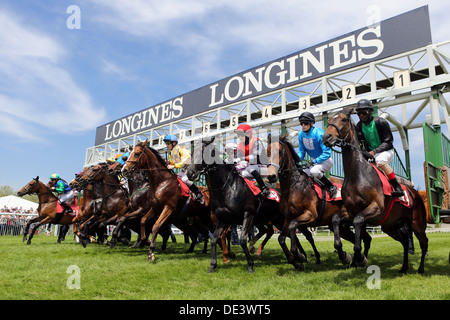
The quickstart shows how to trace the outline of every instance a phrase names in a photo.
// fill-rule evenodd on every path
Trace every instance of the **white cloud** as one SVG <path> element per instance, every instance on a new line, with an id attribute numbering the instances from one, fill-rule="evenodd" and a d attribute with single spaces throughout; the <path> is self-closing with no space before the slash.
<path id="1" fill-rule="evenodd" d="M 31 138 L 27 132 L 21 132 L 19 128 L 27 128 L 28 132 L 33 132 L 36 140 L 36 134 L 48 131 L 67 133 L 88 130 L 96 127 L 104 116 L 104 110 L 95 107 L 88 92 L 77 84 L 66 68 L 67 61 L 69 54 L 59 42 L 50 36 L 38 30 L 35 25 L 31 26 L 10 12 L 2 11 L 0 15 L 0 115 L 8 121 L 9 132 L 21 138 Z M 12 131 L 12 123 L 17 129 Z M 5 126 L 2 130 L 6 130 Z"/>

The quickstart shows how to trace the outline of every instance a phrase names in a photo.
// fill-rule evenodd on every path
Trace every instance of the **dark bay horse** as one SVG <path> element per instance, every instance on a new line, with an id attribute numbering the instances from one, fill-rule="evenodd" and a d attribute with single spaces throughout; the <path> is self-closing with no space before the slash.
<path id="1" fill-rule="evenodd" d="M 79 178 L 91 168 L 86 166 L 80 173 L 76 175 L 75 179 L 70 182 L 69 185 L 72 189 L 77 190 L 81 196 L 79 206 L 79 214 L 74 220 L 74 228 L 77 228 L 75 233 L 81 241 L 85 240 L 82 237 L 81 231 L 84 227 L 86 222 L 95 214 L 100 214 L 102 199 L 102 192 L 101 185 L 97 184 L 94 185 L 84 180 L 82 182 Z M 89 232 L 90 242 L 95 242 L 95 233 L 98 236 L 96 241 L 101 243 L 107 240 L 107 232 L 106 227 L 102 228 L 98 228 Z"/>
<path id="2" fill-rule="evenodd" d="M 232 225 L 243 225 L 242 231 L 240 237 L 240 244 L 245 254 L 247 261 L 249 273 L 254 273 L 253 269 L 254 263 L 247 246 L 247 240 L 250 229 L 253 225 L 260 226 L 265 224 L 271 222 L 279 226 L 282 218 L 279 210 L 279 206 L 278 202 L 259 196 L 255 196 L 236 169 L 234 164 L 225 164 L 222 159 L 218 151 L 216 152 L 213 141 L 214 139 L 202 141 L 200 140 L 196 141 L 196 145 L 194 153 L 194 162 L 188 167 L 187 174 L 190 180 L 198 180 L 201 174 L 205 175 L 207 185 L 211 195 L 211 207 L 217 219 L 216 229 L 215 229 L 211 243 L 211 263 L 209 273 L 214 272 L 217 266 L 217 255 L 216 250 L 218 241 L 225 229 Z"/>
<path id="3" fill-rule="evenodd" d="M 329 120 L 323 139 L 325 145 L 330 146 L 341 145 L 342 151 L 345 178 L 342 190 L 342 196 L 345 207 L 352 219 L 355 231 L 354 258 L 357 264 L 365 265 L 367 261 L 366 257 L 361 253 L 361 242 L 360 233 L 364 224 L 373 225 L 381 225 L 383 231 L 402 244 L 404 249 L 403 264 L 400 272 L 405 273 L 408 269 L 408 236 L 406 228 L 411 228 L 419 241 L 422 253 L 418 273 L 424 273 L 424 262 L 428 246 L 428 240 L 425 233 L 426 225 L 426 212 L 424 203 L 418 192 L 410 186 L 405 186 L 412 204 L 410 209 L 397 201 L 391 202 L 392 197 L 385 196 L 381 181 L 375 169 L 365 158 L 357 139 L 355 125 L 350 117 L 353 110 L 348 108 L 343 112 L 338 114 Z M 389 213 L 386 209 L 393 206 Z"/>
<path id="4" fill-rule="evenodd" d="M 58 199 L 44 183 L 39 180 L 39 175 L 17 192 L 18 196 L 23 196 L 27 194 L 37 194 L 39 199 L 38 217 L 29 220 L 26 224 L 23 237 L 23 241 L 26 242 L 29 233 L 27 244 L 30 244 L 36 230 L 42 225 L 51 223 L 65 225 L 73 224 L 74 216 L 57 213 L 57 205 Z M 57 241 L 60 242 L 60 237 Z"/>
<path id="5" fill-rule="evenodd" d="M 279 141 L 269 142 L 267 153 L 270 165 L 268 171 L 269 175 L 273 174 L 278 176 L 280 182 L 281 196 L 280 209 L 285 219 L 282 231 L 278 238 L 278 240 L 289 262 L 297 269 L 302 270 L 303 266 L 302 262 L 305 258 L 298 256 L 296 244 L 296 229 L 300 227 L 307 227 L 328 226 L 333 230 L 333 216 L 340 216 L 340 220 L 348 220 L 348 215 L 345 209 L 342 209 L 343 204 L 343 200 L 329 201 L 323 202 L 319 197 L 313 187 L 313 181 L 297 164 L 300 160 L 291 143 L 287 141 L 285 136 L 281 136 Z M 347 240 L 354 243 L 354 235 L 350 228 L 350 224 L 340 226 L 340 235 Z M 365 253 L 367 256 L 370 246 L 371 238 L 364 228 L 363 233 L 365 248 Z M 346 252 L 340 251 L 339 256 L 344 265 L 350 264 L 351 258 Z M 290 253 L 284 241 L 288 235 L 291 240 L 291 250 Z"/>
<path id="6" fill-rule="evenodd" d="M 117 241 L 120 237 L 123 228 L 127 225 L 139 235 L 141 231 L 140 226 L 140 220 L 150 209 L 150 204 L 147 200 L 152 191 L 148 182 L 147 175 L 142 171 L 134 170 L 127 176 L 128 192 L 128 211 L 123 215 L 118 217 L 116 221 L 116 227 L 111 235 L 110 246 L 113 247 L 117 244 Z M 165 250 L 171 232 L 169 224 L 165 224 L 160 231 L 163 238 L 163 242 L 161 250 Z M 122 165 L 120 162 L 116 162 L 109 165 L 108 174 L 117 176 L 121 175 Z M 148 238 L 154 221 L 150 221 L 146 224 L 145 233 L 145 238 Z M 146 242 L 141 240 L 141 236 L 138 236 L 138 241 L 136 241 L 132 248 L 136 248 L 144 246 Z"/>
<path id="7" fill-rule="evenodd" d="M 108 166 L 106 163 L 102 163 L 88 168 L 79 175 L 77 176 L 76 180 L 83 185 L 91 184 L 93 192 L 92 194 L 93 200 L 90 208 L 93 212 L 93 214 L 84 224 L 81 228 L 81 242 L 84 247 L 86 247 L 88 240 L 88 235 L 92 230 L 103 229 L 103 227 L 114 223 L 118 216 L 125 214 L 128 209 L 128 205 L 127 196 L 124 190 L 120 187 L 120 183 L 117 178 L 108 174 Z"/>
<path id="8" fill-rule="evenodd" d="M 134 169 L 143 170 L 147 175 L 148 181 L 152 192 L 148 194 L 148 201 L 150 205 L 150 209 L 141 219 L 141 239 L 144 240 L 145 234 L 144 228 L 147 221 L 151 219 L 156 219 L 152 229 L 152 235 L 149 248 L 148 259 L 150 263 L 156 259 L 154 254 L 156 238 L 160 229 L 166 222 L 172 223 L 190 237 L 192 241 L 188 252 L 192 252 L 195 245 L 198 233 L 187 220 L 188 217 L 196 217 L 197 221 L 207 230 L 214 230 L 214 226 L 211 220 L 211 211 L 209 207 L 209 193 L 204 193 L 205 199 L 205 205 L 200 204 L 183 195 L 176 175 L 173 171 L 167 168 L 164 160 L 157 151 L 152 148 L 146 146 L 147 140 L 137 144 L 131 153 L 122 170 L 126 174 Z"/>

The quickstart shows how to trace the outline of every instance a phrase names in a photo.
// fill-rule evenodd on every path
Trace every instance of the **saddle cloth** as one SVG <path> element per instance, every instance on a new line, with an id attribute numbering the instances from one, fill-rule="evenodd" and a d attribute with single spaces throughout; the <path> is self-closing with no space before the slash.
<path id="1" fill-rule="evenodd" d="M 178 177 L 177 177 L 182 194 L 183 197 L 189 197 L 192 199 L 190 200 L 196 201 L 195 197 L 194 196 L 187 185 Z M 203 197 L 204 195 L 202 191 Z"/>
<path id="2" fill-rule="evenodd" d="M 371 164 L 375 169 L 381 181 L 382 182 L 384 195 L 389 196 L 391 196 L 393 188 L 385 174 L 377 167 L 373 164 L 371 162 Z M 401 184 L 402 190 L 403 190 L 405 195 L 404 196 L 399 198 L 397 197 L 394 198 L 394 202 L 398 202 L 403 205 L 409 208 L 413 207 L 412 206 L 411 197 L 409 192 L 405 186 Z"/>
<path id="3" fill-rule="evenodd" d="M 326 190 L 326 200 L 327 202 L 332 201 L 341 201 L 342 199 L 341 192 L 342 186 L 341 184 L 333 183 L 337 188 L 337 190 L 332 199 L 328 190 Z M 323 200 L 322 192 L 322 188 L 318 183 L 314 181 L 314 188 L 319 198 L 319 199 Z"/>
<path id="4" fill-rule="evenodd" d="M 246 178 L 243 178 L 246 183 L 249 187 L 255 196 L 260 194 L 261 192 L 261 190 L 256 185 L 256 181 L 254 180 L 250 180 Z M 269 187 L 270 195 L 264 198 L 275 201 L 279 203 L 280 201 L 280 196 L 276 190 Z"/>
<path id="5" fill-rule="evenodd" d="M 70 205 L 72 212 L 67 213 L 66 211 L 64 214 L 67 215 L 74 216 L 72 217 L 78 216 L 79 210 L 78 204 L 78 200 L 76 197 L 73 202 Z M 57 201 L 57 205 L 56 212 L 57 214 L 61 213 L 65 210 L 63 206 L 61 205 L 59 201 Z"/>

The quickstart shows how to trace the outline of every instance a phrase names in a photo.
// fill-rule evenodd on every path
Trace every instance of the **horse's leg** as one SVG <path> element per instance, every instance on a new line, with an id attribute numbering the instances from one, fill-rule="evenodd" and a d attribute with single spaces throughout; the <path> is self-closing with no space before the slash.
<path id="1" fill-rule="evenodd" d="M 42 225 L 44 225 L 50 222 L 51 220 L 52 219 L 48 216 L 47 215 L 46 217 L 39 219 L 31 225 L 30 229 L 31 229 L 27 243 L 27 245 L 31 244 L 31 241 L 37 229 Z"/>
<path id="2" fill-rule="evenodd" d="M 423 274 L 425 270 L 424 269 L 424 265 L 425 257 L 428 252 L 428 239 L 426 235 L 426 224 L 427 226 L 426 217 L 426 210 L 422 201 L 419 199 L 415 201 L 413 212 L 413 218 L 411 224 L 412 229 L 418 240 L 421 248 L 421 259 L 420 264 L 418 269 L 418 273 Z M 450 261 L 450 254 L 449 256 L 449 263 Z"/>
<path id="3" fill-rule="evenodd" d="M 230 261 L 227 257 L 231 257 L 231 253 L 229 243 L 230 245 L 230 230 L 231 226 L 229 226 L 222 234 L 220 237 L 220 241 L 219 244 L 221 244 L 222 253 L 223 257 L 223 263 L 226 264 L 230 263 Z M 227 239 L 228 241 L 228 246 L 227 243 Z"/>
<path id="4" fill-rule="evenodd" d="M 366 207 L 363 211 L 357 214 L 353 220 L 353 224 L 355 231 L 354 255 L 354 261 L 357 267 L 365 267 L 367 264 L 367 258 L 361 253 L 362 249 L 361 242 L 361 232 L 364 226 L 366 219 L 369 219 L 375 216 L 380 214 L 380 210 L 378 205 L 374 200 L 370 205 Z"/>
<path id="5" fill-rule="evenodd" d="M 215 270 L 217 266 L 217 243 L 218 239 L 222 236 L 225 226 L 225 225 L 222 221 L 218 221 L 216 225 L 216 227 L 211 240 L 211 257 L 210 268 L 208 272 L 209 273 L 213 273 Z"/>
<path id="6" fill-rule="evenodd" d="M 31 225 L 38 220 L 39 217 L 37 217 L 32 219 L 31 219 L 27 221 L 26 226 L 24 230 L 23 237 L 23 241 L 24 243 L 27 239 L 27 236 L 29 232 L 30 228 Z"/>
<path id="7" fill-rule="evenodd" d="M 340 232 L 345 228 L 342 228 L 341 223 L 343 216 L 341 215 L 342 211 L 340 211 L 332 216 L 332 222 L 334 237 L 334 247 L 338 253 L 338 256 L 341 261 L 345 266 L 350 265 L 352 259 L 350 255 L 342 249 L 343 247 L 341 239 Z M 354 236 L 353 231 L 352 233 L 348 227 L 348 231 L 350 231 L 352 235 L 353 242 L 354 244 Z"/>
<path id="8" fill-rule="evenodd" d="M 298 222 L 294 220 L 290 222 L 289 229 L 289 233 L 291 241 L 291 247 L 290 251 L 295 261 L 294 266 L 297 270 L 302 271 L 304 271 L 305 268 L 303 263 L 306 262 L 306 253 L 304 254 L 301 252 L 299 252 L 300 248 L 304 251 L 297 236 L 296 231 L 298 227 Z"/>
<path id="9" fill-rule="evenodd" d="M 267 230 L 266 236 L 263 241 L 258 248 L 255 255 L 257 258 L 261 258 L 262 256 L 262 251 L 267 243 L 273 235 L 274 233 L 273 225 L 270 224 Z"/>
<path id="10" fill-rule="evenodd" d="M 152 207 L 150 210 L 141 218 L 140 223 L 140 233 L 138 238 L 136 242 L 132 247 L 132 248 L 136 248 L 141 247 L 145 245 L 146 233 L 146 224 L 148 220 L 152 218 L 155 214 L 155 212 Z"/>
<path id="11" fill-rule="evenodd" d="M 265 234 L 267 233 L 268 229 L 262 224 L 256 226 L 258 229 L 258 234 L 252 238 L 249 242 L 249 252 L 253 254 L 255 251 L 255 250 L 254 246 L 259 239 Z"/>
<path id="12" fill-rule="evenodd" d="M 398 273 L 403 273 L 405 274 L 409 268 L 408 259 L 408 247 L 409 249 L 408 235 L 402 231 L 402 226 L 394 225 L 395 226 L 387 225 L 382 225 L 382 231 L 387 234 L 395 240 L 399 241 L 402 244 L 403 248 L 403 263 L 401 268 Z"/>
<path id="13" fill-rule="evenodd" d="M 140 207 L 140 209 L 124 215 L 116 220 L 116 227 L 113 232 L 111 238 L 110 243 L 110 247 L 113 248 L 116 246 L 118 237 L 123 227 L 127 220 L 136 216 L 138 216 L 142 214 L 142 210 Z"/>
<path id="14" fill-rule="evenodd" d="M 317 249 L 315 245 L 315 242 L 311 232 L 310 232 L 308 228 L 304 226 L 300 226 L 299 228 L 300 230 L 306 238 L 311 245 L 313 249 L 316 260 L 316 264 L 320 264 L 321 263 L 320 258 L 320 254 Z M 306 259 L 307 257 L 306 252 L 305 254 L 304 253 Z"/>
<path id="15" fill-rule="evenodd" d="M 245 254 L 247 260 L 248 268 L 248 272 L 250 273 L 254 273 L 253 267 L 254 263 L 247 246 L 248 235 L 250 231 L 250 229 L 253 225 L 253 220 L 254 214 L 249 211 L 245 211 L 244 215 L 243 224 L 240 240 L 240 244 Z"/>
<path id="16" fill-rule="evenodd" d="M 280 234 L 278 238 L 278 241 L 289 263 L 295 266 L 295 262 L 294 258 L 291 254 L 285 242 L 286 238 L 289 234 L 289 223 L 286 219 L 285 222 Z"/>
<path id="17" fill-rule="evenodd" d="M 361 232 L 362 242 L 363 240 L 364 246 L 364 255 L 367 259 L 368 257 L 368 253 L 370 249 L 372 239 L 370 235 L 367 231 L 366 227 L 364 227 Z"/>
<path id="18" fill-rule="evenodd" d="M 174 209 L 166 205 L 163 209 L 160 215 L 157 220 L 153 226 L 152 231 L 152 237 L 150 243 L 148 256 L 148 260 L 149 262 L 153 262 L 155 260 L 155 256 L 154 251 L 156 247 L 156 240 L 159 229 L 167 220 L 171 215 L 173 213 Z M 144 233 L 145 235 L 145 231 L 144 229 Z"/>

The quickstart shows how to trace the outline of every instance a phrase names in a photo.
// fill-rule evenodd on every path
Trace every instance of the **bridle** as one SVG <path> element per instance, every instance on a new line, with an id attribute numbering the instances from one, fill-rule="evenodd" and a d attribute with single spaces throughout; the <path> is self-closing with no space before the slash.
<path id="1" fill-rule="evenodd" d="M 337 145 L 341 147 L 351 147 L 352 145 L 351 143 L 347 142 L 347 140 L 351 132 L 352 126 L 353 128 L 353 123 L 352 119 L 343 114 L 344 118 L 341 120 L 345 119 L 348 123 L 347 128 L 348 129 L 343 132 L 340 131 L 342 130 L 338 126 L 333 123 L 328 123 L 327 125 L 332 127 L 335 128 L 338 133 L 338 137 L 336 138 L 337 142 L 336 145 Z M 343 134 L 345 134 L 345 135 L 342 139 Z"/>

